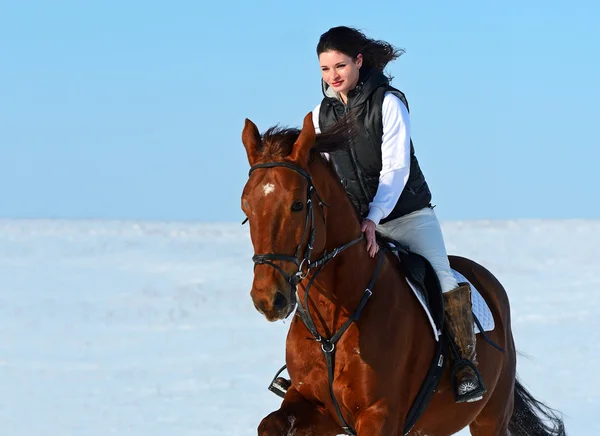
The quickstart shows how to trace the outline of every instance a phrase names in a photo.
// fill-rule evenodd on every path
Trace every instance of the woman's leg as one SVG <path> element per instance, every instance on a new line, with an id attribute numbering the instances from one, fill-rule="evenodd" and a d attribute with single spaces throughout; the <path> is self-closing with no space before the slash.
<path id="1" fill-rule="evenodd" d="M 442 292 L 446 293 L 457 288 L 458 284 L 451 270 L 441 228 L 435 212 L 432 208 L 427 207 L 422 209 L 377 226 L 377 231 L 384 235 L 392 238 L 409 247 L 411 251 L 421 255 L 427 259 L 435 270 L 441 284 Z"/>
<path id="2" fill-rule="evenodd" d="M 481 399 L 486 390 L 482 380 L 476 368 L 477 363 L 475 346 L 476 340 L 474 332 L 470 286 L 466 283 L 458 284 L 452 272 L 450 267 L 439 222 L 432 208 L 425 208 L 383 224 L 376 228 L 383 234 L 409 246 L 410 250 L 425 257 L 429 261 L 436 272 L 439 279 L 444 297 L 445 323 L 458 349 L 462 359 L 457 361 L 453 370 L 455 377 L 455 397 L 457 402 L 476 401 Z"/>

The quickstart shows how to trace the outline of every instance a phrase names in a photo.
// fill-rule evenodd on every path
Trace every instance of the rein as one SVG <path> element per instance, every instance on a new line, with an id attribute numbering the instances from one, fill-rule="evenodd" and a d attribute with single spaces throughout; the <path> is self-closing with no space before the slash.
<path id="1" fill-rule="evenodd" d="M 343 430 L 350 435 L 356 435 L 355 431 L 347 423 L 343 417 L 340 407 L 333 390 L 335 354 L 336 344 L 352 323 L 359 319 L 362 311 L 372 294 L 371 290 L 379 274 L 383 258 L 383 250 L 380 250 L 376 268 L 357 308 L 336 333 L 329 338 L 325 338 L 319 333 L 313 320 L 308 302 L 309 291 L 315 279 L 324 267 L 328 263 L 339 254 L 357 243 L 363 239 L 363 234 L 351 241 L 336 248 L 330 253 L 325 252 L 321 258 L 315 261 L 311 261 L 310 257 L 312 253 L 315 236 L 315 223 L 312 197 L 316 194 L 325 222 L 324 206 L 330 206 L 321 199 L 313 183 L 311 175 L 301 168 L 286 162 L 268 162 L 255 165 L 249 170 L 249 176 L 256 170 L 262 168 L 284 167 L 292 170 L 304 177 L 308 183 L 307 192 L 307 214 L 303 234 L 294 256 L 276 253 L 256 254 L 252 257 L 255 265 L 266 264 L 276 269 L 284 276 L 291 287 L 298 304 L 298 314 L 315 341 L 320 342 L 327 366 L 330 395 L 338 418 L 342 425 Z M 298 283 L 308 276 L 310 270 L 315 268 L 316 270 L 308 282 L 304 297 L 304 306 L 300 301 L 297 289 Z M 273 261 L 285 261 L 294 263 L 299 269 L 295 274 L 289 275 Z M 299 255 L 308 232 L 308 241 L 302 259 Z M 302 272 L 305 266 L 307 271 Z"/>

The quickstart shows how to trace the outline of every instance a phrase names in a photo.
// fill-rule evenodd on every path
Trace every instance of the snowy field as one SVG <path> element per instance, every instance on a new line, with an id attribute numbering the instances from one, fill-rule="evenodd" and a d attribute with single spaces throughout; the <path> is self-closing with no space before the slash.
<path id="1" fill-rule="evenodd" d="M 276 371 L 284 362 L 284 340 L 289 323 L 269 323 L 254 310 L 249 294 L 252 278 L 252 250 L 247 227 L 236 224 L 168 223 L 100 221 L 0 220 L 0 435 L 5 436 L 65 436 L 76 435 L 181 436 L 254 435 L 261 418 L 278 407 L 280 399 L 265 389 Z M 521 355 L 518 368 L 521 379 L 536 397 L 563 412 L 569 435 L 600 435 L 600 379 L 596 365 L 600 359 L 600 221 L 443 222 L 449 252 L 473 258 L 491 270 L 507 288 L 512 305 L 514 336 Z"/>

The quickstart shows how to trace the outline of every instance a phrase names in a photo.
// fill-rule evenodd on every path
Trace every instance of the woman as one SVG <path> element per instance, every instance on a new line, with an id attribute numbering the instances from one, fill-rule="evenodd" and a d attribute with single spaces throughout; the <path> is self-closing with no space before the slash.
<path id="1" fill-rule="evenodd" d="M 476 368 L 475 338 L 471 308 L 471 291 L 468 283 L 459 284 L 451 271 L 439 222 L 431 204 L 431 194 L 415 155 L 412 143 L 408 105 L 404 94 L 391 86 L 383 71 L 386 65 L 403 53 L 386 42 L 372 40 L 356 29 L 342 26 L 332 28 L 321 36 L 317 46 L 317 52 L 321 69 L 324 98 L 313 112 L 313 120 L 317 133 L 324 132 L 348 112 L 356 117 L 360 130 L 350 149 L 332 152 L 328 156 L 347 193 L 363 220 L 361 227 L 366 236 L 368 254 L 372 257 L 378 252 L 375 230 L 408 246 L 411 250 L 427 258 L 437 273 L 443 291 L 446 325 L 463 359 L 455 373 L 456 402 L 475 401 L 481 399 L 486 390 Z"/>

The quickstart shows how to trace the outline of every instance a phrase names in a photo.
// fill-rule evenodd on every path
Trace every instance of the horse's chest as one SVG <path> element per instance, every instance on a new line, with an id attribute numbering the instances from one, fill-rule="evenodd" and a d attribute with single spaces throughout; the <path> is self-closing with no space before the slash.
<path id="1" fill-rule="evenodd" d="M 361 386 L 364 379 L 369 376 L 365 372 L 369 368 L 362 362 L 359 347 L 347 347 L 332 354 L 329 363 L 318 342 L 312 345 L 313 350 L 306 350 L 302 359 L 288 361 L 288 368 L 294 385 L 299 392 L 308 398 L 312 397 L 326 404 L 330 402 L 330 383 L 333 383 L 333 387 L 336 397 L 347 397 L 359 392 L 357 386 Z"/>

